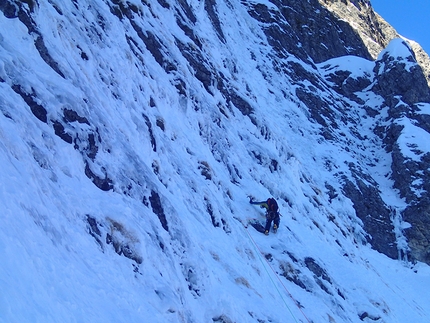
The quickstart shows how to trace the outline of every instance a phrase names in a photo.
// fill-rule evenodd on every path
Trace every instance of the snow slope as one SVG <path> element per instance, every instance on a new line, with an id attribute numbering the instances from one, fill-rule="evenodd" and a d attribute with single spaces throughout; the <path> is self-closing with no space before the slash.
<path id="1" fill-rule="evenodd" d="M 227 101 L 214 83 L 209 90 L 195 77 L 195 72 L 176 45 L 179 41 L 190 43 L 188 36 L 178 27 L 174 11 L 185 12 L 184 5 L 131 2 L 126 4 L 137 11 L 133 21 L 112 13 L 121 2 L 74 1 L 40 1 L 33 14 L 40 34 L 31 31 L 17 18 L 7 18 L 0 12 L 0 156 L 2 192 L 0 196 L 0 322 L 391 322 L 428 322 L 430 315 L 428 286 L 430 282 L 430 270 L 427 265 L 391 259 L 371 249 L 350 201 L 342 195 L 328 197 L 326 182 L 339 189 L 328 164 L 338 167 L 337 172 L 356 156 L 345 152 L 342 141 L 337 145 L 321 139 L 319 126 L 309 120 L 309 111 L 294 95 L 297 84 L 275 70 L 266 54 L 270 51 L 260 27 L 239 2 L 218 3 L 218 16 L 224 27 L 228 21 L 231 28 L 223 30 L 226 41 L 222 42 L 204 8 L 204 4 L 193 0 L 188 4 L 196 14 L 195 31 L 212 66 L 229 80 L 228 86 L 252 106 L 254 112 L 248 117 Z M 278 200 L 282 216 L 279 232 L 265 237 L 246 224 L 250 218 L 264 221 L 263 211 L 248 203 L 248 194 L 262 200 L 272 195 Z M 139 30 L 148 31 L 162 39 L 165 67 L 144 46 Z M 345 56 L 329 63 L 349 66 L 357 76 L 370 71 L 374 63 Z M 50 66 L 34 44 L 42 34 L 44 43 L 63 76 Z M 427 151 L 427 144 L 410 124 L 402 135 Z M 46 122 L 36 117 L 28 102 L 46 110 Z M 380 106 L 380 97 L 367 92 L 368 105 Z M 90 179 L 98 177 L 111 189 L 100 189 Z M 375 158 L 370 149 L 361 152 L 363 160 Z M 68 111 L 74 111 L 79 117 L 64 123 Z M 297 60 L 306 69 L 323 77 L 323 73 Z M 360 107 L 352 104 L 352 114 L 361 115 Z M 59 123 L 64 125 L 63 131 L 54 132 Z M 332 92 L 318 92 L 322 96 L 336 95 Z M 340 132 L 350 133 L 346 125 Z"/>

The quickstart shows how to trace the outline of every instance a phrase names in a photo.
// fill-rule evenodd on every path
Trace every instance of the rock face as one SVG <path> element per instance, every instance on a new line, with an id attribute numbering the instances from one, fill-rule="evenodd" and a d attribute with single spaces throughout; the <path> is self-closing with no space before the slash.
<path id="1" fill-rule="evenodd" d="M 405 149 L 403 140 L 404 136 L 405 123 L 413 123 L 417 130 L 429 132 L 429 117 L 419 112 L 419 103 L 430 103 L 429 90 L 426 85 L 426 79 L 421 69 L 416 63 L 413 51 L 408 55 L 394 57 L 387 52 L 383 53 L 374 68 L 378 73 L 373 90 L 384 98 L 384 104 L 388 107 L 387 126 L 382 135 L 386 150 L 392 154 L 392 162 L 391 166 L 392 172 L 391 177 L 394 181 L 394 186 L 408 205 L 402 213 L 403 219 L 413 226 L 406 231 L 412 258 L 429 263 L 430 257 L 430 229 L 429 224 L 430 218 L 429 207 L 429 160 L 430 154 L 414 148 L 413 142 L 406 144 L 413 154 L 409 154 Z M 405 47 L 409 49 L 406 43 L 402 43 Z"/>
<path id="2" fill-rule="evenodd" d="M 395 41 L 392 46 L 399 46 L 398 50 L 405 52 L 397 55 L 388 51 L 384 51 L 378 59 L 375 66 L 374 71 L 376 75 L 375 84 L 372 89 L 377 94 L 381 95 L 384 99 L 386 104 L 394 110 L 399 111 L 395 108 L 402 100 L 407 106 L 411 107 L 415 104 L 422 102 L 429 102 L 430 98 L 429 94 L 429 90 L 426 84 L 426 80 L 421 68 L 417 63 L 414 54 L 405 42 Z"/>
<path id="3" fill-rule="evenodd" d="M 99 320 L 142 322 L 150 315 L 153 322 L 286 322 L 283 292 L 276 296 L 271 285 L 275 276 L 291 286 L 297 310 L 309 311 L 311 322 L 409 321 L 422 319 L 423 313 L 413 311 L 426 302 L 424 286 L 414 301 L 398 302 L 412 294 L 398 296 L 422 277 L 411 271 L 411 261 L 430 262 L 430 183 L 430 101 L 428 84 L 416 51 L 373 12 L 369 1 L 263 0 L 248 1 L 122 0 L 0 0 L 0 160 L 6 171 L 0 172 L 3 186 L 0 240 L 0 273 L 18 272 L 13 281 L 0 283 L 20 300 L 17 308 L 10 300 L 5 321 L 13 321 L 28 303 L 36 304 L 27 321 L 46 321 L 53 311 L 63 316 L 73 303 L 79 317 L 101 316 Z M 249 204 L 246 195 L 277 198 L 283 217 L 277 234 L 260 235 L 264 216 L 260 209 Z M 23 279 L 34 291 L 18 293 L 14 282 Z M 392 288 L 391 281 L 401 276 L 410 278 Z M 69 286 L 75 286 L 73 298 L 69 298 Z M 265 260 L 274 273 L 265 274 L 266 265 Z M 89 298 L 99 301 L 87 308 Z M 393 269 L 386 278 L 380 273 Z M 378 287 L 368 285 L 378 279 Z"/>
<path id="4" fill-rule="evenodd" d="M 362 40 L 373 59 L 376 59 L 380 52 L 388 45 L 391 40 L 401 37 L 394 28 L 390 25 L 377 13 L 372 9 L 371 1 L 367 0 L 318 0 L 323 5 L 335 15 L 341 19 L 348 22 Z M 412 40 L 405 39 L 411 47 L 418 63 L 422 69 L 428 84 L 430 85 L 430 59 L 428 53 L 425 52 L 420 45 Z"/>
<path id="5" fill-rule="evenodd" d="M 405 143 L 405 126 L 412 124 L 418 131 L 429 132 L 429 119 L 427 115 L 421 113 L 420 105 L 430 102 L 429 91 L 424 73 L 416 61 L 414 52 L 405 41 L 398 39 L 391 42 L 387 48 L 379 55 L 371 72 L 354 79 L 349 76 L 351 72 L 338 70 L 325 76 L 334 84 L 337 92 L 355 101 L 360 102 L 359 93 L 365 92 L 366 87 L 383 98 L 383 102 L 379 111 L 367 109 L 368 116 L 372 117 L 376 122 L 373 131 L 383 142 L 382 148 L 391 155 L 391 177 L 394 187 L 407 206 L 401 209 L 401 218 L 412 226 L 404 231 L 409 242 L 409 256 L 413 259 L 429 263 L 429 229 L 428 222 L 430 218 L 428 200 L 428 184 L 429 154 L 414 148 L 414 143 Z M 378 250 L 391 257 L 397 257 L 398 253 L 407 256 L 407 250 L 396 250 L 395 230 L 392 225 L 395 207 L 384 201 L 380 198 L 382 192 L 378 191 L 379 184 L 375 180 L 374 174 L 371 168 L 364 169 L 353 163 L 355 184 L 346 179 L 343 189 L 344 194 L 352 200 L 357 214 L 363 222 L 366 230 L 372 238 L 372 245 Z M 364 101 L 360 104 L 366 105 Z"/>
<path id="6" fill-rule="evenodd" d="M 283 94 L 305 109 L 308 119 L 316 125 L 321 140 L 342 149 L 353 158 L 341 164 L 326 166 L 338 183 L 338 191 L 329 183 L 331 195 L 342 194 L 351 200 L 356 213 L 367 233 L 366 239 L 377 250 L 393 258 L 398 257 L 399 251 L 415 260 L 430 262 L 430 206 L 429 185 L 430 153 L 416 150 L 413 143 L 405 143 L 405 123 L 428 133 L 430 129 L 430 116 L 421 112 L 422 104 L 430 102 L 429 87 L 428 55 L 414 43 L 401 40 L 395 30 L 373 11 L 370 1 L 302 0 L 275 1 L 269 5 L 261 2 L 248 2 L 240 4 L 264 33 L 265 40 L 260 53 L 252 53 L 252 57 L 266 55 L 267 64 L 256 66 L 270 85 L 274 80 L 270 75 L 274 71 L 288 79 L 288 89 Z M 236 76 L 228 76 L 224 67 L 229 66 L 233 75 L 238 73 L 233 59 L 226 57 L 223 68 L 212 63 L 211 57 L 196 30 L 197 15 L 186 1 L 178 1 L 174 14 L 177 24 L 184 36 L 166 42 L 154 32 L 139 25 L 143 9 L 129 2 L 108 1 L 109 12 L 128 28 L 125 41 L 132 52 L 144 66 L 143 52 L 149 52 L 165 73 L 170 76 L 182 102 L 191 102 L 195 111 L 202 109 L 194 97 L 191 83 L 180 71 L 182 62 L 192 73 L 193 80 L 204 88 L 206 95 L 222 97 L 212 117 L 215 124 L 236 110 L 268 138 L 270 134 L 260 120 L 251 99 L 256 93 L 241 93 L 232 84 Z M 66 107 L 55 113 L 49 112 L 34 89 L 27 84 L 1 79 L 2 83 L 10 83 L 10 88 L 23 99 L 37 119 L 51 127 L 57 136 L 69 144 L 82 155 L 85 167 L 84 173 L 100 190 L 109 191 L 115 188 L 115 179 L 98 160 L 103 140 L 98 128 L 82 113 Z M 18 18 L 34 39 L 34 45 L 43 61 L 62 79 L 67 78 L 61 66 L 51 55 L 35 18 L 37 3 L 8 0 L 0 2 L 0 9 L 8 19 Z M 381 179 L 374 173 L 377 165 L 388 161 L 375 158 L 371 161 L 361 159 L 356 149 L 384 150 L 390 160 L 392 187 L 381 187 Z M 218 14 L 218 1 L 205 1 L 204 10 L 220 43 L 228 43 L 227 27 Z M 155 131 L 166 131 L 162 117 L 156 117 L 155 128 L 146 112 L 141 112 L 144 121 L 141 126 L 148 131 L 153 152 L 158 153 Z M 169 231 L 162 200 L 156 190 L 148 188 L 152 195 L 141 197 L 145 201 L 149 200 L 154 213 L 158 216 L 165 230 Z M 401 217 L 401 221 L 409 223 L 411 227 L 400 233 L 408 238 L 409 246 L 400 248 L 392 217 Z M 406 206 L 391 205 L 384 197 L 384 190 L 392 190 L 402 198 Z M 340 57 L 355 57 L 354 71 L 346 66 L 339 67 L 329 60 Z M 279 161 L 273 158 L 266 160 L 254 151 L 253 155 L 260 164 L 268 163 L 271 173 L 279 170 Z M 213 175 L 207 161 L 200 161 L 199 171 L 208 180 L 213 180 Z M 103 80 L 115 99 L 121 99 L 113 80 Z M 101 39 L 106 27 L 99 16 L 98 31 L 88 36 Z M 210 149 L 218 162 L 227 162 L 215 145 Z M 80 60 L 87 62 L 90 55 L 77 45 Z M 120 187 L 131 196 L 132 184 L 123 182 Z M 382 102 L 369 102 L 369 94 L 378 96 Z M 171 4 L 160 0 L 160 7 L 171 10 Z M 155 161 L 152 165 L 155 174 L 159 175 L 159 166 Z M 233 164 L 230 168 L 233 176 L 240 177 Z M 149 97 L 150 106 L 155 108 L 154 97 Z M 53 6 L 54 10 L 62 17 L 60 8 Z M 351 133 L 343 133 L 347 127 Z"/>
<path id="7" fill-rule="evenodd" d="M 276 9 L 267 7 L 258 3 L 248 3 L 250 15 L 267 26 L 264 29 L 269 43 L 280 57 L 285 57 L 292 54 L 304 61 L 308 61 L 309 56 L 313 62 L 318 63 L 325 61 L 331 58 L 346 55 L 353 55 L 371 59 L 371 55 L 357 32 L 349 24 L 344 21 L 339 19 L 316 0 L 307 1 L 293 0 L 288 1 L 276 1 L 272 2 Z"/>
<path id="8" fill-rule="evenodd" d="M 402 198 L 406 198 L 408 205 L 402 212 L 403 219 L 413 226 L 404 232 L 410 241 L 410 255 L 413 259 L 428 262 L 429 246 L 427 233 L 430 229 L 425 223 L 429 219 L 427 198 L 415 195 L 416 190 L 428 192 L 423 186 L 428 182 L 426 158 L 419 162 L 412 161 L 406 162 L 398 143 L 402 128 L 398 123 L 401 117 L 411 118 L 423 129 L 428 131 L 427 116 L 418 113 L 415 104 L 429 102 L 428 74 L 422 66 L 428 67 L 428 56 L 417 49 L 416 43 L 396 40 L 389 46 L 398 47 L 394 52 L 400 51 L 405 54 L 397 56 L 389 51 L 380 52 L 394 39 L 400 36 L 379 15 L 374 12 L 369 1 L 288 1 L 288 5 L 278 2 L 272 2 L 277 7 L 269 9 L 262 5 L 248 4 L 250 14 L 265 25 L 265 32 L 271 45 L 278 56 L 283 57 L 292 54 L 304 61 L 323 62 L 330 58 L 348 55 L 358 56 L 369 60 L 373 57 L 376 61 L 372 71 L 366 75 L 355 77 L 347 70 L 330 73 L 328 77 L 336 92 L 353 101 L 360 103 L 367 111 L 367 115 L 379 121 L 373 132 L 383 140 L 384 148 L 392 157 L 392 179 Z M 344 180 L 343 193 L 352 200 L 357 214 L 363 222 L 365 229 L 374 248 L 393 258 L 406 252 L 397 250 L 395 230 L 392 223 L 393 207 L 381 199 L 381 193 L 370 169 L 364 169 L 352 163 L 350 169 L 356 181 Z M 296 95 L 309 109 L 311 117 L 322 126 L 321 135 L 328 140 L 336 140 L 339 118 L 332 104 L 301 85 L 296 91 Z M 309 80 L 318 90 L 324 87 L 320 80 L 297 64 L 291 63 L 287 66 L 283 66 L 284 71 L 292 76 L 293 82 L 301 84 Z M 356 94 L 365 92 L 367 87 L 382 97 L 384 102 L 379 111 L 368 108 L 365 103 Z M 380 112 L 387 109 L 388 116 L 382 119 Z M 419 179 L 420 187 L 414 187 L 413 182 Z M 421 211 L 419 216 L 413 216 L 418 207 Z M 359 127 L 355 120 L 353 125 Z"/>

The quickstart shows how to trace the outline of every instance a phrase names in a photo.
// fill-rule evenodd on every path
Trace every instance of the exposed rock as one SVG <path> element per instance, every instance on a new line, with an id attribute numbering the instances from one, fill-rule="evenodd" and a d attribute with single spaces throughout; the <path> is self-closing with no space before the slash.
<path id="1" fill-rule="evenodd" d="M 53 127 L 56 135 L 58 136 L 66 142 L 70 144 L 73 142 L 73 139 L 71 135 L 66 132 L 64 126 L 58 121 L 53 121 Z"/>
<path id="2" fill-rule="evenodd" d="M 341 19 L 348 22 L 356 31 L 364 43 L 373 59 L 376 59 L 381 51 L 388 45 L 390 41 L 396 38 L 401 38 L 401 35 L 377 13 L 373 9 L 369 0 L 319 0 L 319 2 Z M 419 64 L 423 71 L 428 84 L 430 87 L 430 59 L 428 53 L 425 52 L 419 44 L 411 40 L 405 39 L 412 48 Z"/>
<path id="3" fill-rule="evenodd" d="M 36 94 L 32 88 L 32 93 L 28 94 L 30 93 L 25 92 L 23 88 L 19 85 L 13 85 L 12 88 L 16 93 L 20 95 L 30 108 L 35 117 L 36 117 L 41 121 L 45 123 L 47 123 L 47 110 L 38 102 Z"/>
<path id="4" fill-rule="evenodd" d="M 368 186 L 359 178 L 363 175 L 357 175 L 356 184 L 345 178 L 345 183 L 343 189 L 344 194 L 350 198 L 357 215 L 362 221 L 364 226 L 364 230 L 369 234 L 368 241 L 376 251 L 383 253 L 391 258 L 396 259 L 398 255 L 393 225 L 390 216 L 390 211 L 381 198 L 380 195 L 375 186 Z"/>
<path id="5" fill-rule="evenodd" d="M 100 189 L 104 191 L 108 191 L 112 189 L 113 189 L 113 187 L 112 180 L 111 180 L 106 173 L 104 178 L 102 178 L 98 176 L 91 170 L 89 162 L 85 162 L 85 175 Z"/>
<path id="6" fill-rule="evenodd" d="M 163 228 L 167 231 L 169 231 L 167 220 L 164 211 L 163 206 L 162 206 L 159 194 L 156 191 L 152 190 L 149 199 L 153 211 L 158 217 Z"/>
<path id="7" fill-rule="evenodd" d="M 399 101 L 394 97 L 400 96 L 403 101 L 409 105 L 412 105 L 419 102 L 430 102 L 430 94 L 428 86 L 422 70 L 416 62 L 412 52 L 411 52 L 409 57 L 393 57 L 390 52 L 385 52 L 381 58 L 377 60 L 374 70 L 376 77 L 376 83 L 373 88 L 374 92 L 381 95 L 386 101 L 387 105 L 393 108 L 396 106 Z M 408 45 L 404 42 L 402 42 L 405 47 L 409 49 Z M 398 46 L 402 45 L 394 44 Z"/>
<path id="8" fill-rule="evenodd" d="M 265 30 L 269 43 L 273 48 L 279 57 L 286 57 L 292 54 L 306 62 L 309 61 L 308 57 L 312 58 L 313 62 L 319 63 L 331 58 L 346 55 L 354 55 L 370 59 L 371 55 L 358 34 L 351 26 L 343 20 L 339 19 L 316 0 L 307 1 L 295 0 L 290 0 L 287 5 L 281 1 L 274 1 L 272 2 L 277 8 L 276 12 L 261 4 L 254 5 L 249 3 L 250 8 L 249 11 L 252 16 L 259 21 L 265 24 Z"/>
<path id="9" fill-rule="evenodd" d="M 106 244 L 112 244 L 113 247 L 116 253 L 134 261 L 138 266 L 144 261 L 134 246 L 140 242 L 130 231 L 125 228 L 123 224 L 117 221 L 107 218 L 110 223 L 110 231 L 106 233 Z"/>
<path id="10" fill-rule="evenodd" d="M 421 199 L 417 203 L 409 207 L 402 213 L 403 219 L 405 221 L 412 224 L 412 225 L 409 229 L 405 230 L 406 236 L 408 240 L 408 245 L 410 249 L 410 255 L 413 260 L 418 260 L 430 264 L 430 230 L 429 232 L 430 224 L 430 201 L 428 195 Z M 429 174 L 427 174 L 427 178 L 429 178 Z"/>
<path id="11" fill-rule="evenodd" d="M 63 110 L 64 120 L 69 123 L 76 122 L 78 122 L 84 124 L 90 125 L 89 120 L 88 122 L 87 118 L 81 116 L 75 111 L 71 109 L 66 108 Z"/>

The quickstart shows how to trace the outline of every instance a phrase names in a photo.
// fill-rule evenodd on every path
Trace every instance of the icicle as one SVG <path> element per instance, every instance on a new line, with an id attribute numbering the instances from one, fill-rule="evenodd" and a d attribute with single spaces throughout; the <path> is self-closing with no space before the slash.
<path id="1" fill-rule="evenodd" d="M 402 216 L 401 210 L 396 207 L 391 207 L 391 219 L 394 227 L 394 231 L 396 239 L 396 243 L 398 252 L 398 259 L 407 265 L 408 261 L 408 252 L 410 251 L 405 234 L 404 235 L 404 230 L 412 226 L 408 222 L 404 222 Z"/>

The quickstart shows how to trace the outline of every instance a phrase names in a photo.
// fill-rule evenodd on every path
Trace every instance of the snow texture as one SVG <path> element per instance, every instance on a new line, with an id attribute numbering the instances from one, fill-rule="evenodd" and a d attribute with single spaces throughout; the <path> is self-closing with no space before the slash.
<path id="1" fill-rule="evenodd" d="M 224 99 L 214 82 L 208 89 L 194 77 L 195 73 L 175 44 L 191 42 L 176 22 L 175 10 L 184 17 L 187 8 L 174 4 L 133 1 L 125 2 L 41 0 L 33 12 L 44 42 L 63 77 L 43 59 L 35 45 L 38 34 L 30 31 L 19 19 L 0 16 L 0 179 L 2 185 L 0 197 L 0 322 L 402 322 L 428 322 L 430 318 L 430 268 L 425 264 L 390 259 L 366 245 L 360 219 L 356 217 L 351 201 L 340 195 L 328 199 L 326 183 L 333 183 L 333 172 L 326 167 L 330 163 L 342 169 L 351 157 L 338 147 L 320 139 L 318 125 L 309 121 L 307 108 L 294 97 L 295 86 L 286 75 L 278 74 L 268 60 L 261 26 L 247 14 L 240 2 L 218 2 L 218 17 L 232 27 L 222 31 L 226 42 L 221 41 L 201 1 L 187 2 L 197 17 L 193 28 L 212 65 L 230 81 L 229 87 L 253 108 L 249 118 Z M 278 201 L 282 215 L 279 233 L 265 236 L 246 224 L 250 218 L 264 222 L 264 211 L 248 203 L 248 194 L 262 200 L 273 195 Z M 402 152 L 414 160 L 430 150 L 428 135 L 404 119 Z M 319 65 L 351 70 L 353 78 L 370 74 L 375 63 L 355 57 L 341 57 Z M 166 60 L 164 69 L 142 43 L 149 31 L 161 41 L 160 54 Z M 112 14 L 115 8 L 129 4 L 141 29 L 134 27 L 132 20 Z M 380 97 L 367 92 L 366 105 L 379 107 Z M 380 169 L 382 186 L 389 165 Z M 401 205 L 402 201 L 388 192 L 386 197 Z M 375 156 L 368 150 L 360 152 L 371 161 Z M 399 239 L 406 225 L 398 220 Z M 394 43 L 393 56 L 404 55 Z M 420 113 L 430 114 L 428 103 Z M 361 113 L 358 105 L 351 103 L 357 114 Z M 304 64 L 304 68 L 317 72 L 313 67 Z M 176 68 L 167 73 L 169 63 Z M 40 113 L 38 118 L 29 103 Z"/>

